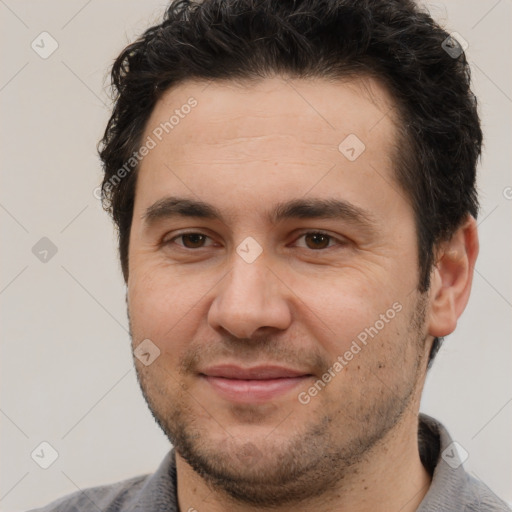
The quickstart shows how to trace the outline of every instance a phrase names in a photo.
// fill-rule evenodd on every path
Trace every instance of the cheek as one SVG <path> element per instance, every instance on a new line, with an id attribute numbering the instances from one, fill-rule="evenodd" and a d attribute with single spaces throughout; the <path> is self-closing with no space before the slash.
<path id="1" fill-rule="evenodd" d="M 352 303 L 348 302 L 336 312 L 333 312 L 332 319 L 330 323 L 330 332 L 325 339 L 324 345 L 332 363 L 339 360 L 345 366 L 356 364 L 366 364 L 370 362 L 374 363 L 379 359 L 388 360 L 392 355 L 393 341 L 399 336 L 400 328 L 400 321 L 392 304 L 378 305 L 365 303 L 361 304 L 352 298 Z"/>
<path id="2" fill-rule="evenodd" d="M 131 274 L 128 291 L 130 315 L 134 340 L 148 338 L 155 342 L 163 350 L 169 349 L 166 345 L 182 339 L 188 339 L 188 335 L 198 323 L 198 303 L 202 295 L 193 278 L 187 279 L 176 275 L 170 271 L 162 271 L 152 267 L 144 269 L 138 269 Z"/>
<path id="3" fill-rule="evenodd" d="M 338 399 L 342 395 L 344 405 L 351 404 L 366 403 L 372 396 L 385 398 L 386 393 L 391 392 L 397 394 L 410 380 L 415 367 L 416 351 L 415 333 L 409 331 L 410 313 L 402 302 L 395 299 L 392 293 L 380 292 L 376 288 L 371 295 L 350 294 L 350 290 L 338 295 L 339 307 L 329 309 L 329 325 L 333 332 L 329 330 L 324 336 L 316 336 L 317 342 L 322 343 L 328 366 L 322 378 L 332 381 L 331 393 L 326 393 L 323 399 L 337 407 Z"/>
<path id="4" fill-rule="evenodd" d="M 358 340 L 362 346 L 370 340 L 396 336 L 403 308 L 402 303 L 396 299 L 401 295 L 376 272 L 363 272 L 359 269 L 337 269 L 336 273 L 304 280 L 298 279 L 290 286 L 301 300 L 296 302 L 298 308 L 296 318 L 311 337 L 323 345 L 325 351 L 333 361 L 352 347 L 353 341 Z"/>
<path id="5" fill-rule="evenodd" d="M 331 380 L 331 393 L 326 393 L 324 399 L 336 407 L 341 403 L 350 409 L 350 404 L 356 407 L 362 404 L 389 400 L 390 394 L 400 396 L 403 389 L 407 388 L 414 377 L 417 353 L 417 339 L 409 327 L 410 318 L 403 305 L 397 301 L 377 307 L 363 316 L 361 310 L 354 306 L 354 314 L 342 312 L 339 317 L 338 336 L 326 342 L 330 362 L 326 372 L 334 376 Z M 331 378 L 324 373 L 327 380 Z"/>

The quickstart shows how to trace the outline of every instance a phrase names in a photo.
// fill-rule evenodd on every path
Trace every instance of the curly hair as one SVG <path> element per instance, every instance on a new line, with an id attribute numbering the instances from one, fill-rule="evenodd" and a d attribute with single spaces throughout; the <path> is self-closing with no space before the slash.
<path id="1" fill-rule="evenodd" d="M 476 165 L 481 152 L 482 137 L 476 99 L 470 88 L 470 69 L 461 45 L 411 0 L 178 0 L 168 7 L 161 23 L 148 29 L 136 41 L 125 48 L 114 62 L 111 73 L 114 107 L 98 149 L 104 170 L 101 197 L 104 209 L 110 213 L 118 229 L 120 259 L 124 280 L 128 280 L 128 250 L 138 166 L 127 172 L 126 164 L 140 145 L 145 126 L 157 101 L 166 90 L 190 79 L 251 81 L 278 75 L 300 78 L 333 78 L 352 76 L 372 76 L 385 84 L 395 102 L 399 124 L 394 159 L 396 179 L 413 206 L 416 225 L 420 275 L 418 286 L 420 292 L 428 291 L 437 243 L 450 238 L 469 213 L 476 219 L 479 208 L 476 187 Z M 430 354 L 429 367 L 443 339 L 435 338 Z"/>

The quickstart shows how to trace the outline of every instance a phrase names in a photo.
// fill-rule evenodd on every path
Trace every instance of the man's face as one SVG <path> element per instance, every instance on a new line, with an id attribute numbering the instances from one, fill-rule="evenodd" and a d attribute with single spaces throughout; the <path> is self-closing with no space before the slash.
<path id="1" fill-rule="evenodd" d="M 153 111 L 142 140 L 149 136 L 157 143 L 142 161 L 138 177 L 129 251 L 128 305 L 133 348 L 148 338 L 161 352 L 149 366 L 135 360 L 143 393 L 155 417 L 183 459 L 201 475 L 242 500 L 271 503 L 318 494 L 363 457 L 400 421 L 412 412 L 422 389 L 426 359 L 425 303 L 417 292 L 419 274 L 415 225 L 411 205 L 395 180 L 392 159 L 396 138 L 391 99 L 375 81 L 284 80 L 277 77 L 244 87 L 230 83 L 185 83 L 166 92 Z M 270 382 L 244 382 L 204 376 L 217 365 L 234 365 L 243 369 L 273 365 L 295 370 L 303 376 Z M 155 203 L 170 197 L 208 203 L 222 218 L 170 214 L 163 206 L 144 216 Z M 278 205 L 303 202 L 342 201 L 335 215 L 315 214 L 315 208 L 280 209 L 272 219 Z M 171 128 L 157 129 L 174 115 Z M 192 96 L 198 104 L 184 109 Z"/>

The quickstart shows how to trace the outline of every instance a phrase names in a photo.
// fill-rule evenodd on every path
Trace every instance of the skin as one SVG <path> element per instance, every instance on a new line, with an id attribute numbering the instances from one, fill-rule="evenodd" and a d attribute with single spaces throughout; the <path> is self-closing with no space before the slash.
<path id="1" fill-rule="evenodd" d="M 415 225 L 412 207 L 394 177 L 392 157 L 396 135 L 393 102 L 387 91 L 374 79 L 304 80 L 277 77 L 246 84 L 186 82 L 164 93 L 147 123 L 144 139 L 192 96 L 198 103 L 143 159 L 139 171 L 130 240 L 127 300 L 133 348 L 148 338 L 160 349 L 160 356 L 147 366 L 134 359 L 141 388 L 154 417 L 176 448 L 178 496 L 180 510 L 217 511 L 295 510 L 338 511 L 415 511 L 428 489 L 432 478 L 420 462 L 417 439 L 418 410 L 426 373 L 427 356 L 434 337 L 451 333 L 468 300 L 478 243 L 475 220 L 470 216 L 450 240 L 439 246 L 430 290 L 425 294 L 417 292 L 419 275 Z M 259 403 L 236 404 L 218 395 L 197 373 L 206 366 L 230 362 L 244 367 L 276 363 L 312 374 L 308 381 L 280 397 Z M 291 218 L 272 225 L 265 216 L 279 201 L 339 198 L 365 210 L 374 223 L 367 229 L 346 219 Z M 350 347 L 354 339 L 397 303 L 402 308 L 307 405 L 297 399 L 299 392 L 308 390 Z M 223 220 L 178 216 L 145 222 L 145 210 L 168 195 L 209 202 L 221 211 Z M 337 148 L 348 134 L 356 134 L 367 148 L 355 161 L 349 161 Z M 255 261 L 248 263 L 235 250 L 250 235 L 263 249 Z M 328 238 L 305 236 L 316 229 L 326 233 Z M 206 238 L 178 237 L 185 232 L 204 234 Z"/>

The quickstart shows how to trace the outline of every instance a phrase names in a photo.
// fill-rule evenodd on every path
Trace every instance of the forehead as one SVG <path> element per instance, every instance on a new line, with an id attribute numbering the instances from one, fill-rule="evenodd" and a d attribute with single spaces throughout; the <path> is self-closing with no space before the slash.
<path id="1" fill-rule="evenodd" d="M 345 196 L 369 193 L 368 182 L 375 186 L 376 173 L 393 179 L 392 160 L 396 135 L 393 101 L 385 88 L 376 79 L 364 78 L 337 80 L 315 79 L 290 79 L 275 77 L 252 82 L 215 81 L 209 82 L 185 82 L 166 91 L 157 103 L 146 125 L 143 140 L 152 139 L 156 144 L 140 164 L 135 206 L 147 207 L 166 195 L 176 195 L 176 188 L 190 197 L 208 196 L 228 208 L 233 187 L 249 196 L 253 193 L 255 202 L 269 202 L 283 194 L 291 198 L 304 196 L 313 186 L 322 196 L 322 186 L 326 196 L 332 183 L 345 183 Z M 352 160 L 340 150 L 348 148 L 358 152 L 364 148 L 360 158 Z"/>
<path id="2" fill-rule="evenodd" d="M 217 142 L 221 139 L 234 139 L 242 135 L 259 135 L 262 127 L 268 135 L 291 135 L 308 143 L 337 141 L 340 135 L 350 129 L 362 140 L 369 143 L 372 137 L 379 137 L 383 130 L 372 131 L 387 117 L 384 127 L 390 137 L 394 134 L 393 125 L 395 121 L 393 113 L 394 102 L 384 85 L 372 77 L 359 77 L 331 79 L 293 79 L 281 77 L 275 77 L 250 81 L 186 81 L 164 92 L 158 101 L 146 126 L 146 135 L 150 134 L 154 129 L 170 120 L 169 114 L 174 112 L 180 116 L 172 120 L 173 139 L 176 143 Z M 197 129 L 192 134 L 187 128 L 190 122 L 183 122 L 189 116 Z M 193 100 L 197 105 L 190 109 L 186 106 Z M 163 137 L 169 134 L 164 130 Z M 213 131 L 207 127 L 218 129 Z"/>

